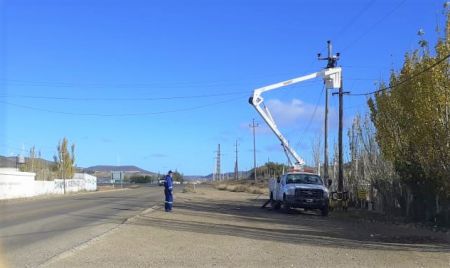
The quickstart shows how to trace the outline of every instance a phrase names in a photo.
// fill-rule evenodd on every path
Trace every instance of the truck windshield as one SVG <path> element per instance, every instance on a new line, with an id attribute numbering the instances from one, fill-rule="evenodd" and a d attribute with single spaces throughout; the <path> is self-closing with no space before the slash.
<path id="1" fill-rule="evenodd" d="M 320 177 L 316 175 L 306 174 L 288 174 L 287 176 L 286 183 L 288 184 L 292 183 L 307 184 L 318 184 L 322 185 L 323 184 L 321 179 Z"/>

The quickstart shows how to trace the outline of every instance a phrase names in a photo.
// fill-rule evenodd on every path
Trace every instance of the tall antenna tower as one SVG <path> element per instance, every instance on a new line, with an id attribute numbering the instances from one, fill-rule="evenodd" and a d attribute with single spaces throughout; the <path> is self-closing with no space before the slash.
<path id="1" fill-rule="evenodd" d="M 220 148 L 220 144 L 218 144 L 218 147 L 216 161 L 216 179 L 220 180 L 221 178 L 221 160 L 220 156 L 221 158 Z"/>
<path id="2" fill-rule="evenodd" d="M 238 161 L 238 142 L 236 139 L 235 147 L 235 151 L 236 157 L 235 161 L 234 178 L 236 180 L 238 180 L 239 176 Z"/>

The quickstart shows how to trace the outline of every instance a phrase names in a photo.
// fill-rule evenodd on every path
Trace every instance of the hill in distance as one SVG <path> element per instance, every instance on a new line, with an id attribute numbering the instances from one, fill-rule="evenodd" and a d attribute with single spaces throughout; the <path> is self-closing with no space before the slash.
<path id="1" fill-rule="evenodd" d="M 85 168 L 84 169 L 85 172 L 103 172 L 122 171 L 128 173 L 133 173 L 152 174 L 156 174 L 153 172 L 151 172 L 138 167 L 133 165 L 116 166 L 110 165 L 95 165 L 97 166 L 93 166 Z"/>
<path id="2" fill-rule="evenodd" d="M 0 167 L 5 168 L 14 168 L 16 167 L 17 157 L 15 156 L 1 156 L 0 154 Z M 45 164 L 51 166 L 56 164 L 52 161 L 47 160 L 42 158 L 35 158 L 35 161 L 39 161 Z M 28 162 L 30 158 L 28 157 L 24 157 L 25 162 Z"/>

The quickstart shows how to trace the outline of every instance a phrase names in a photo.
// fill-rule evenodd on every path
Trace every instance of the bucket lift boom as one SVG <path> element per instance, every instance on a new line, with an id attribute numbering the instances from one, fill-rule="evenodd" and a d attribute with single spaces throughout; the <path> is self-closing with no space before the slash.
<path id="1" fill-rule="evenodd" d="M 252 96 L 249 99 L 249 103 L 253 106 L 276 136 L 280 140 L 287 157 L 290 164 L 292 163 L 290 156 L 294 158 L 295 161 L 294 166 L 301 168 L 304 166 L 305 162 L 289 144 L 288 142 L 279 130 L 268 108 L 264 103 L 264 98 L 262 97 L 262 93 L 284 87 L 316 78 L 323 78 L 325 85 L 327 89 L 334 88 L 339 88 L 341 85 L 341 73 L 342 71 L 340 67 L 336 67 L 332 68 L 328 68 L 321 71 L 277 83 L 255 89 Z"/>

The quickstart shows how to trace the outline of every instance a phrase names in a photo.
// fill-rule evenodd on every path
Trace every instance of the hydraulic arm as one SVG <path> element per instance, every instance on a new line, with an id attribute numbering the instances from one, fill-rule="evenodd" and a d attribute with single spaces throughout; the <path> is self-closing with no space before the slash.
<path id="1" fill-rule="evenodd" d="M 294 164 L 296 166 L 303 167 L 305 163 L 304 161 L 288 143 L 288 142 L 279 130 L 268 108 L 264 103 L 262 93 L 305 81 L 316 78 L 323 77 L 327 89 L 340 87 L 341 83 L 341 67 L 336 67 L 334 68 L 330 68 L 317 72 L 303 76 L 281 82 L 262 87 L 254 90 L 253 95 L 249 98 L 249 102 L 256 110 L 281 142 L 283 148 L 290 164 Z M 290 156 L 294 158 L 295 162 L 291 162 Z"/>

